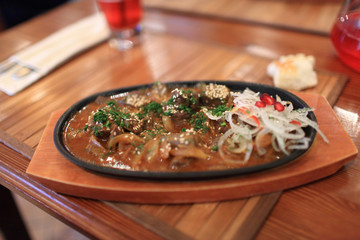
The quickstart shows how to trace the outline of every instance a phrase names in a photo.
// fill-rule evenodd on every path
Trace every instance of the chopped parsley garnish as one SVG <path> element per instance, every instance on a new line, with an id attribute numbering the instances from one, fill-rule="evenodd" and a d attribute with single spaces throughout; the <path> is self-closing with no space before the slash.
<path id="1" fill-rule="evenodd" d="M 190 90 L 182 90 L 182 95 L 186 95 L 185 100 L 186 98 L 186 100 L 185 104 L 188 105 L 193 105 L 197 103 L 198 102 L 196 98 L 194 97 L 192 93 L 194 92 Z"/>
<path id="2" fill-rule="evenodd" d="M 114 122 L 117 126 L 123 127 L 125 126 L 124 120 L 130 118 L 130 114 L 126 112 L 120 110 L 118 106 L 115 101 L 110 101 L 102 108 L 101 108 L 95 112 L 92 119 L 95 124 L 95 125 L 90 127 L 93 131 L 95 136 L 101 136 L 102 133 L 101 130 L 104 127 L 109 129 Z M 89 128 L 88 124 L 84 127 L 84 131 L 85 131 Z"/>
<path id="3" fill-rule="evenodd" d="M 110 121 L 108 120 L 107 120 L 104 125 L 106 128 L 109 128 L 111 125 Z"/>
<path id="4" fill-rule="evenodd" d="M 169 105 L 173 106 L 175 103 L 174 101 L 176 101 L 172 98 L 170 98 L 167 102 L 166 100 L 166 104 Z"/>
<path id="5" fill-rule="evenodd" d="M 177 99 L 173 97 L 160 103 L 155 101 L 142 105 L 136 113 L 130 114 L 127 108 L 119 105 L 115 100 L 108 101 L 105 106 L 99 109 L 94 113 L 93 118 L 94 125 L 85 126 L 83 130 L 86 131 L 89 127 L 93 131 L 95 136 L 100 136 L 103 132 L 103 128 L 111 128 L 112 124 L 114 124 L 126 130 L 132 131 L 131 126 L 133 121 L 131 119 L 135 117 L 136 121 L 145 119 L 149 113 L 155 114 L 157 117 L 166 116 L 172 116 L 178 112 L 184 112 L 188 114 L 189 121 L 195 131 L 200 131 L 204 132 L 208 131 L 209 127 L 206 123 L 208 120 L 207 116 L 202 112 L 198 112 L 198 109 L 202 108 L 202 106 L 197 106 L 199 103 L 198 98 L 201 94 L 194 92 L 189 89 L 185 90 L 181 90 L 180 94 L 184 98 L 178 103 Z M 232 109 L 224 104 L 216 107 L 216 108 L 207 110 L 214 116 L 221 116 L 226 111 Z M 164 129 L 152 129 L 149 135 L 155 136 L 164 132 Z M 220 122 L 220 126 L 226 126 L 226 122 Z M 186 132 L 186 128 L 182 128 L 180 132 Z M 166 110 L 162 110 L 166 108 Z"/>
<path id="6" fill-rule="evenodd" d="M 205 132 L 209 129 L 208 128 L 205 124 L 205 123 L 207 120 L 207 118 L 203 112 L 197 112 L 190 121 L 190 124 L 193 124 L 194 128 L 194 130 L 203 130 L 201 131 Z"/>
<path id="7" fill-rule="evenodd" d="M 181 104 L 180 104 L 178 108 L 177 109 L 177 110 L 182 111 L 184 111 L 191 115 L 193 112 L 193 110 L 188 106 Z"/>
<path id="8" fill-rule="evenodd" d="M 108 106 L 116 108 L 116 102 L 114 101 L 111 101 L 107 102 L 107 104 Z"/>
<path id="9" fill-rule="evenodd" d="M 102 157 L 104 159 L 105 159 L 113 153 L 111 152 L 107 152 L 103 154 Z"/>
<path id="10" fill-rule="evenodd" d="M 218 151 L 219 147 L 216 145 L 215 144 L 212 148 L 213 151 Z"/>
<path id="11" fill-rule="evenodd" d="M 156 113 L 160 115 L 162 112 L 162 106 L 161 104 L 154 101 L 153 101 L 149 103 L 148 104 L 143 106 L 144 113 L 147 114 L 151 112 L 152 112 Z"/>
<path id="12" fill-rule="evenodd" d="M 196 98 L 192 96 L 191 96 L 189 100 L 192 105 L 196 104 L 198 102 Z"/>
<path id="13" fill-rule="evenodd" d="M 218 116 L 220 116 L 226 111 L 232 110 L 231 109 L 231 107 L 226 107 L 226 105 L 220 105 L 215 108 L 216 109 L 209 110 L 212 115 L 220 117 Z"/>
<path id="14" fill-rule="evenodd" d="M 170 110 L 165 112 L 164 111 L 163 115 L 168 116 L 172 116 L 172 111 Z"/>
<path id="15" fill-rule="evenodd" d="M 102 135 L 102 132 L 100 130 L 102 129 L 96 126 L 93 126 L 92 128 L 94 132 L 94 134 L 97 138 L 98 137 Z"/>
<path id="16" fill-rule="evenodd" d="M 95 123 L 99 123 L 103 124 L 108 120 L 108 116 L 104 109 L 100 109 L 94 114 L 93 119 L 93 120 Z"/>
<path id="17" fill-rule="evenodd" d="M 190 90 L 182 90 L 182 94 L 191 94 L 193 92 Z"/>
<path id="18" fill-rule="evenodd" d="M 144 114 L 140 113 L 136 113 L 135 116 L 136 116 L 140 119 L 143 119 L 144 118 Z"/>

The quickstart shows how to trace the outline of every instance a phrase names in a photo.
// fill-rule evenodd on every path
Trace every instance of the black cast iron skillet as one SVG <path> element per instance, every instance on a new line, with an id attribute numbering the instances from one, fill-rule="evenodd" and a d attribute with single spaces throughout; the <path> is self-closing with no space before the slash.
<path id="1" fill-rule="evenodd" d="M 70 153 L 65 146 L 63 140 L 63 130 L 71 116 L 94 100 L 99 96 L 110 96 L 152 86 L 152 84 L 142 85 L 116 89 L 95 94 L 85 98 L 76 103 L 68 109 L 59 119 L 55 127 L 53 136 L 55 144 L 59 152 L 66 158 L 77 165 L 83 168 L 94 172 L 111 176 L 158 180 L 164 179 L 173 180 L 184 180 L 207 179 L 222 177 L 227 177 L 237 175 L 242 175 L 271 169 L 286 164 L 295 160 L 305 153 L 309 149 L 303 150 L 293 150 L 290 155 L 285 156 L 275 161 L 254 166 L 222 170 L 206 171 L 178 172 L 166 172 L 144 171 L 132 171 L 96 165 L 78 158 Z M 310 108 L 305 102 L 293 94 L 285 90 L 266 85 L 251 83 L 228 81 L 202 81 L 207 84 L 214 83 L 226 85 L 232 91 L 241 91 L 248 88 L 256 92 L 265 93 L 274 96 L 278 95 L 283 100 L 292 101 L 294 109 L 303 108 Z M 311 139 L 309 147 L 312 145 L 317 131 L 310 127 L 304 128 L 306 136 Z M 201 81 L 188 81 L 187 82 L 165 83 L 168 85 L 193 86 Z M 309 112 L 308 118 L 316 122 L 316 118 L 313 112 Z"/>

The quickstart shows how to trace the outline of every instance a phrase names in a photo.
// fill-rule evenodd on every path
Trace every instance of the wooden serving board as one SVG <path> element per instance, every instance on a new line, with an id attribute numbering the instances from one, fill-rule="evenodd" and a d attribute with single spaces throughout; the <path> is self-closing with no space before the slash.
<path id="1" fill-rule="evenodd" d="M 331 143 L 326 144 L 318 134 L 313 145 L 307 153 L 292 163 L 274 169 L 241 176 L 195 181 L 158 181 L 118 178 L 101 175 L 85 170 L 66 159 L 58 152 L 53 142 L 53 130 L 56 123 L 63 111 L 58 111 L 52 114 L 43 136 L 27 169 L 28 174 L 43 184 L 58 192 L 71 195 L 96 199 L 141 203 L 187 203 L 219 201 L 236 199 L 283 190 L 305 184 L 328 176 L 336 172 L 346 163 L 354 158 L 358 151 L 336 117 L 330 105 L 325 98 L 317 94 L 297 92 L 296 94 L 306 102 L 311 107 L 315 109 L 315 113 L 320 127 Z"/>

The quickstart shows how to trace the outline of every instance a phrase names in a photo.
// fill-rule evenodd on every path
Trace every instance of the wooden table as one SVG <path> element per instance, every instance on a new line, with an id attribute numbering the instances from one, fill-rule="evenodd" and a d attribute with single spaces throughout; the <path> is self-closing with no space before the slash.
<path id="1" fill-rule="evenodd" d="M 273 26 L 290 29 L 295 29 L 299 31 L 313 32 L 319 34 L 327 34 L 330 32 L 332 25 L 336 18 L 342 4 L 341 0 L 304 1 L 264 1 L 242 0 L 213 0 L 209 1 L 199 0 L 143 0 L 143 4 L 148 8 L 179 12 L 186 14 L 200 15 L 204 17 L 218 18 L 233 21 L 240 21 L 255 24 L 259 24 Z"/>
<path id="2" fill-rule="evenodd" d="M 281 55 L 302 52 L 316 56 L 316 69 L 322 72 L 347 76 L 349 80 L 343 90 L 339 89 L 339 98 L 332 98 L 336 115 L 356 146 L 360 149 L 360 96 L 360 75 L 342 64 L 337 57 L 328 37 L 314 32 L 299 31 L 255 24 L 223 20 L 216 18 L 162 11 L 151 8 L 146 11 L 143 22 L 147 28 L 142 45 L 127 52 L 117 52 L 110 48 L 107 43 L 103 43 L 76 57 L 17 95 L 11 97 L 0 92 L 0 181 L 2 185 L 19 194 L 45 211 L 90 237 L 104 239 L 245 239 L 253 238 L 260 239 L 358 239 L 360 223 L 360 165 L 358 156 L 336 173 L 324 179 L 293 189 L 242 199 L 220 202 L 166 205 L 138 204 L 93 200 L 60 194 L 36 181 L 26 174 L 26 170 L 42 135 L 51 113 L 59 109 L 68 107 L 75 102 L 95 92 L 132 85 L 160 81 L 218 79 L 248 80 L 265 78 L 264 66 L 273 58 Z M 96 11 L 92 0 L 72 2 L 17 27 L 0 34 L 0 60 L 4 59 L 67 25 Z"/>

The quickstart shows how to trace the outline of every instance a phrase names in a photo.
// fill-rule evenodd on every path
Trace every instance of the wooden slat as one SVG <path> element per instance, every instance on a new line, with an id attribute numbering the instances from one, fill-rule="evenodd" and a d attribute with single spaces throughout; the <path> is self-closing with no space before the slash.
<path id="1" fill-rule="evenodd" d="M 207 221 L 213 213 L 213 212 L 216 208 L 218 204 L 218 203 L 214 202 L 216 203 L 202 203 L 193 205 L 176 224 L 175 227 L 181 231 L 186 233 L 191 236 L 195 236 L 198 231 L 203 227 L 203 223 Z"/>
<path id="2" fill-rule="evenodd" d="M 220 202 L 215 209 L 211 215 L 198 230 L 195 235 L 195 239 L 226 239 L 222 237 L 228 230 L 229 226 L 231 226 L 232 222 L 236 221 L 236 216 L 242 212 L 246 211 L 247 207 L 246 204 L 252 199 L 244 199 L 240 201 L 228 201 Z M 191 225 L 192 221 L 189 221 Z M 260 219 L 257 220 L 261 221 Z"/>
<path id="3" fill-rule="evenodd" d="M 128 217 L 142 225 L 149 230 L 154 232 L 164 239 L 172 240 L 173 239 L 186 240 L 191 238 L 187 235 L 180 231 L 178 231 L 170 226 L 165 222 L 157 218 L 152 215 L 147 213 L 137 206 L 132 204 L 112 203 L 108 202 L 107 204 Z"/>
<path id="4" fill-rule="evenodd" d="M 340 10 L 342 1 L 264 1 L 242 0 L 209 0 L 207 1 L 201 0 L 144 0 L 143 3 L 146 8 L 167 10 L 189 14 L 219 18 L 223 19 L 264 24 L 279 27 L 305 31 L 315 32 L 321 34 L 328 34 Z"/>
<path id="5" fill-rule="evenodd" d="M 263 227 L 267 234 L 266 239 L 292 239 L 295 233 L 301 239 L 314 239 L 314 236 L 326 235 L 326 239 L 355 239 L 359 238 L 359 232 L 354 229 L 360 228 L 360 222 L 350 220 L 359 216 L 360 210 L 355 202 L 349 201 L 343 197 L 341 193 L 347 191 L 337 187 L 344 185 L 337 183 L 335 179 L 340 179 L 336 175 L 326 184 L 328 188 L 323 188 L 324 184 L 317 188 L 317 184 L 305 187 L 307 188 L 296 189 L 296 191 L 290 191 L 283 195 L 279 201 L 279 208 L 275 208 L 272 213 L 277 219 L 277 221 L 267 221 Z M 299 218 L 312 216 L 309 220 L 313 224 L 320 225 L 329 230 L 328 233 L 324 233 L 318 228 L 299 222 L 291 226 L 288 225 L 288 222 L 292 222 L 295 215 Z M 356 193 L 356 185 L 352 185 L 350 192 Z M 333 229 L 341 229 L 344 231 L 333 231 Z M 327 219 L 337 219 L 333 221 L 327 221 Z M 330 187 L 331 183 L 336 184 Z"/>
<path id="6" fill-rule="evenodd" d="M 146 205 L 140 205 L 140 208 L 150 213 L 172 226 L 175 226 L 178 221 L 185 215 L 187 211 L 191 208 L 192 204 L 180 204 L 162 205 L 160 208 L 159 205 L 150 205 L 144 204 Z M 151 208 L 151 212 L 150 210 L 149 208 Z"/>
<path id="7" fill-rule="evenodd" d="M 265 216 L 269 214 L 273 208 L 270 206 L 274 206 L 280 197 L 282 193 L 280 190 L 279 192 L 275 192 L 267 194 L 260 196 L 254 197 L 248 200 L 247 205 L 243 208 L 248 211 L 244 211 L 237 216 L 242 220 L 238 221 L 234 220 L 227 231 L 224 233 L 223 238 L 226 239 L 245 239 L 243 240 L 249 239 L 253 239 L 257 232 L 262 226 L 265 221 Z"/>
<path id="8" fill-rule="evenodd" d="M 13 149 L 19 153 L 30 159 L 31 159 L 35 151 L 32 147 L 20 141 L 14 137 L 4 131 L 0 130 L 0 142 L 4 144 Z"/>
<path id="9" fill-rule="evenodd" d="M 190 205 L 164 205 L 160 206 L 154 205 L 143 205 L 139 208 L 132 204 L 118 203 L 108 203 L 108 204 L 129 217 L 134 220 L 142 223 L 146 222 L 145 226 L 157 233 L 165 239 L 241 239 L 252 239 L 262 224 L 281 194 L 281 192 L 277 192 L 238 201 L 227 201 L 216 203 L 210 203 Z M 154 210 L 148 214 L 144 212 L 145 208 L 150 208 Z M 177 230 L 176 232 L 170 226 L 174 226 Z M 157 211 L 161 209 L 157 214 L 153 212 Z M 180 214 L 181 218 L 176 217 Z"/>

